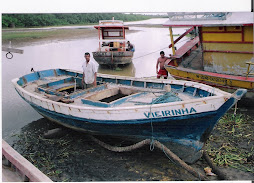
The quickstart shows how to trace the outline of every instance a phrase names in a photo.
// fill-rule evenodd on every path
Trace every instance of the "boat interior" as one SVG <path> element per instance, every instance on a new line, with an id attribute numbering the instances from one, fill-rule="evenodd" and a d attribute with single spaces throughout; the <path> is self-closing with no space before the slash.
<path id="1" fill-rule="evenodd" d="M 121 106 L 148 105 L 181 101 L 206 97 L 214 95 L 213 92 L 209 92 L 205 90 L 191 86 L 187 86 L 178 84 L 171 84 L 160 82 L 154 82 L 150 80 L 136 80 L 97 76 L 97 86 L 87 89 L 83 89 L 81 84 L 82 80 L 80 76 L 82 74 L 76 74 L 76 76 L 72 76 L 67 74 L 68 75 L 63 75 L 43 77 L 29 82 L 24 82 L 29 78 L 21 77 L 18 83 L 26 90 L 44 98 L 58 102 L 69 103 L 73 103 L 74 105 L 102 107 L 106 108 L 110 107 Z"/>

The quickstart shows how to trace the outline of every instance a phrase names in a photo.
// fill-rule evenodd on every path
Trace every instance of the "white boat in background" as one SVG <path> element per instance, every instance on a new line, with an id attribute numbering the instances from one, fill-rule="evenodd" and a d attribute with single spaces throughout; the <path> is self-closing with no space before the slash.
<path id="1" fill-rule="evenodd" d="M 130 28 L 128 26 L 124 26 L 124 25 L 123 21 L 118 20 L 114 20 L 114 18 L 111 20 L 107 20 L 99 21 L 99 25 L 94 26 L 97 30 L 98 28 L 99 42 L 99 47 L 97 51 L 93 52 L 93 56 L 96 61 L 101 65 L 123 65 L 128 64 L 132 62 L 133 52 L 133 51 L 128 50 L 128 49 L 125 30 Z"/>

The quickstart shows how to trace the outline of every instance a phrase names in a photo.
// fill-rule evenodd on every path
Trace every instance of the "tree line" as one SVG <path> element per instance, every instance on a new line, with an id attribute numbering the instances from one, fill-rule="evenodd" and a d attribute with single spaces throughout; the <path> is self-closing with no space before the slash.
<path id="1" fill-rule="evenodd" d="M 68 14 L 2 14 L 2 26 L 3 28 L 10 27 L 28 27 L 53 26 L 62 25 L 87 24 L 98 23 L 100 19 L 101 20 L 110 20 L 113 16 L 116 20 L 131 21 L 143 20 L 151 18 L 160 17 L 162 16 L 157 16 L 146 15 L 136 14 L 113 13 L 112 13 L 72 13 Z"/>

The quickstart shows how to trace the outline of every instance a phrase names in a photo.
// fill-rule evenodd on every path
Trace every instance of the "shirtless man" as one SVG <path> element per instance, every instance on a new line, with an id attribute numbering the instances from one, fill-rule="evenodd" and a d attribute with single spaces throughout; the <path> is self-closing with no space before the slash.
<path id="1" fill-rule="evenodd" d="M 164 56 L 166 55 L 165 54 L 164 51 L 161 51 L 160 54 L 160 56 L 157 61 L 156 68 L 157 77 L 158 79 L 162 76 L 165 78 L 163 79 L 167 79 L 168 75 L 168 73 L 164 66 L 165 63 L 168 58 Z M 160 68 L 158 72 L 158 65 L 160 65 L 159 69 Z"/>

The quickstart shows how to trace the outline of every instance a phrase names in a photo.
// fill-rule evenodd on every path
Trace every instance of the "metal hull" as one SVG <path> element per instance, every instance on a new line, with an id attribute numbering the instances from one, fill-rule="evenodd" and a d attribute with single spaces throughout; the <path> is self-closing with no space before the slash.
<path id="1" fill-rule="evenodd" d="M 128 64 L 132 62 L 133 52 L 131 51 L 101 51 L 97 52 L 93 52 L 93 56 L 96 61 L 101 65 L 123 65 Z"/>

